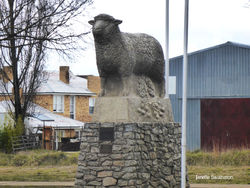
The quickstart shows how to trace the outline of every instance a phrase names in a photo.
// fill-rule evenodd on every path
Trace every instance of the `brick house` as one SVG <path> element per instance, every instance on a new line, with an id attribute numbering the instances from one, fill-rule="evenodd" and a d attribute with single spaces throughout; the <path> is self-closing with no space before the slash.
<path id="1" fill-rule="evenodd" d="M 100 78 L 99 76 L 87 75 L 79 75 L 77 76 L 85 79 L 87 79 L 87 85 L 88 89 L 96 94 L 96 95 L 91 97 L 90 99 L 89 97 L 89 110 L 90 114 L 93 114 L 94 110 L 95 99 L 99 94 L 101 90 L 101 85 Z"/>
<path id="2" fill-rule="evenodd" d="M 43 109 L 38 115 L 44 119 L 33 116 L 26 118 L 26 129 L 42 130 L 43 134 L 42 137 L 43 147 L 47 149 L 54 149 L 71 150 L 74 148 L 79 149 L 79 142 L 72 143 L 70 139 L 80 138 L 80 132 L 85 122 L 89 122 L 94 109 L 95 98 L 100 91 L 100 77 L 91 75 L 83 76 L 76 76 L 70 71 L 68 66 L 61 66 L 58 71 L 48 72 L 48 80 L 42 84 L 37 93 L 34 101 L 31 101 L 38 105 L 35 109 Z M 7 79 L 1 73 L 5 72 L 10 79 L 13 79 L 12 75 L 12 71 L 10 67 L 4 67 L 0 73 L 0 81 L 7 83 L 7 82 Z M 0 112 L 0 121 L 3 121 L 6 116 L 6 112 L 2 110 L 5 114 Z M 0 101 L 9 100 L 4 96 L 4 91 L 0 95 Z M 10 94 L 12 90 L 12 84 L 7 84 L 9 92 Z M 47 119 L 45 124 L 44 118 L 48 118 L 53 121 L 47 121 Z M 4 106 L 0 105 L 0 110 Z M 36 114 L 36 111 L 31 113 Z M 47 136 L 49 139 L 46 140 Z"/>
<path id="3" fill-rule="evenodd" d="M 47 82 L 43 83 L 39 89 L 35 98 L 33 102 L 50 111 L 59 115 L 80 121 L 85 122 L 91 122 L 91 114 L 93 113 L 94 103 L 94 99 L 100 91 L 100 80 L 98 76 L 94 76 L 90 75 L 86 76 L 76 76 L 70 71 L 68 66 L 60 66 L 59 71 L 48 72 L 48 78 Z M 4 67 L 2 71 L 5 71 L 10 78 L 12 78 L 11 71 L 11 67 Z M 7 99 L 0 95 L 0 101 Z M 1 82 L 6 80 L 0 77 Z"/>
<path id="4" fill-rule="evenodd" d="M 43 84 L 37 93 L 36 98 L 34 102 L 39 105 L 57 114 L 77 120 L 84 122 L 88 122 L 91 121 L 91 114 L 93 113 L 93 109 L 94 105 L 92 97 L 97 95 L 87 87 L 95 88 L 91 84 L 96 85 L 92 78 L 96 78 L 94 76 L 90 77 L 90 82 L 88 79 L 80 77 L 75 75 L 70 71 L 68 66 L 61 66 L 59 72 L 54 71 L 49 73 L 49 78 L 47 82 Z"/>

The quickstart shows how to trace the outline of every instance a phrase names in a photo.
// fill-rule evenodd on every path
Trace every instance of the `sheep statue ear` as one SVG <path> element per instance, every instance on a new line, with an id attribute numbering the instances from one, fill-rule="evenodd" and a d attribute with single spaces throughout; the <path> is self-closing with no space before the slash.
<path id="1" fill-rule="evenodd" d="M 94 25 L 95 21 L 93 20 L 91 20 L 87 22 L 91 25 Z"/>
<path id="2" fill-rule="evenodd" d="M 118 25 L 122 23 L 122 20 L 114 20 L 114 22 L 117 26 Z"/>

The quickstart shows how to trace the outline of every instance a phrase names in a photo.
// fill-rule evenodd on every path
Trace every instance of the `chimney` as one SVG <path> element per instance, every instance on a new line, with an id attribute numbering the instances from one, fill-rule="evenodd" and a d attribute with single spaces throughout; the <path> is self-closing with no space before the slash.
<path id="1" fill-rule="evenodd" d="M 101 90 L 100 76 L 99 78 L 99 76 L 95 76 L 90 75 L 86 77 L 88 78 L 87 79 L 88 83 L 87 81 L 88 88 L 89 90 L 97 94 L 99 94 Z"/>
<path id="2" fill-rule="evenodd" d="M 4 83 L 6 83 L 10 81 L 8 80 L 13 80 L 13 77 L 12 70 L 11 66 L 4 66 L 2 72 L 2 76 L 1 74 Z"/>
<path id="3" fill-rule="evenodd" d="M 59 79 L 63 82 L 67 84 L 69 84 L 69 66 L 60 66 L 60 68 Z"/>

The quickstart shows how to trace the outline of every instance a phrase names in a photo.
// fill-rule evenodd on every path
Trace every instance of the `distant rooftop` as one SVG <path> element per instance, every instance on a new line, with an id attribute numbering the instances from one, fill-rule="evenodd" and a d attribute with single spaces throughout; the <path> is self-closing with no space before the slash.
<path id="1" fill-rule="evenodd" d="M 188 56 L 197 54 L 203 52 L 213 49 L 220 48 L 226 46 L 234 46 L 244 48 L 250 49 L 250 45 L 243 44 L 229 41 L 228 42 L 217 45 L 210 47 L 195 51 L 194 52 L 188 53 Z M 170 59 L 170 60 L 178 58 L 182 58 L 182 55 L 178 56 L 175 57 L 171 58 Z"/>
<path id="2" fill-rule="evenodd" d="M 49 72 L 49 78 L 47 82 L 42 84 L 38 91 L 38 94 L 55 94 L 55 93 L 59 94 L 78 95 L 86 95 L 88 96 L 95 95 L 94 93 L 87 89 L 87 79 L 79 77 L 75 75 L 70 71 L 69 73 L 69 77 L 70 79 L 69 84 L 67 84 L 63 82 L 59 79 L 59 72 L 57 71 L 52 71 L 54 72 Z"/>
<path id="3" fill-rule="evenodd" d="M 64 82 L 59 79 L 59 71 L 51 71 L 49 72 L 48 73 L 49 77 L 47 81 L 47 82 L 42 83 L 42 84 L 37 93 L 38 94 L 48 94 L 75 95 L 79 95 L 92 96 L 96 94 L 92 92 L 88 89 L 87 84 L 87 79 L 74 75 L 70 70 L 69 73 L 69 84 L 64 83 Z M 12 84 L 8 84 L 8 92 L 11 93 L 12 91 Z M 5 90 L 0 88 L 0 92 L 1 91 L 3 95 L 6 92 L 2 92 Z M 2 87 L 1 83 L 0 86 L 1 87 Z"/>

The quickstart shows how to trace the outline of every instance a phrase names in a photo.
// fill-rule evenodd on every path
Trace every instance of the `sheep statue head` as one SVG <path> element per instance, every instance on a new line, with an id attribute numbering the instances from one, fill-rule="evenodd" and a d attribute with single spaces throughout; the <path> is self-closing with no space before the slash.
<path id="1" fill-rule="evenodd" d="M 104 38 L 108 38 L 113 36 L 115 33 L 119 33 L 120 31 L 118 25 L 122 23 L 122 21 L 121 20 L 113 19 L 115 18 L 111 16 L 106 14 L 100 14 L 93 19 L 95 20 L 90 20 L 88 23 L 93 26 L 92 29 L 93 34 L 95 38 L 95 39 L 100 38 L 100 39 Z"/>

